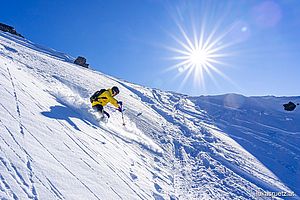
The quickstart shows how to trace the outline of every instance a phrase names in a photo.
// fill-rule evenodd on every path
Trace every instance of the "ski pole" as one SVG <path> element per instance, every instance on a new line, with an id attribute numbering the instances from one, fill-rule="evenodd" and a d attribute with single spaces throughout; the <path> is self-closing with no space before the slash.
<path id="1" fill-rule="evenodd" d="M 121 105 L 121 110 L 122 116 L 123 126 L 125 126 L 125 124 L 123 112 L 123 105 Z"/>

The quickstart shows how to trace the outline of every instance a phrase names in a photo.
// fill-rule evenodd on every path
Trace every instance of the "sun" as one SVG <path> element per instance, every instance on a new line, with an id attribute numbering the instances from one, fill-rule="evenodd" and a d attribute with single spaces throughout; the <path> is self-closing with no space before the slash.
<path id="1" fill-rule="evenodd" d="M 188 59 L 191 64 L 196 66 L 197 67 L 201 67 L 209 61 L 209 53 L 204 49 L 196 49 L 191 52 L 190 53 L 190 54 L 187 59 Z"/>
<path id="2" fill-rule="evenodd" d="M 205 23 L 203 23 L 198 27 L 194 24 L 191 25 L 192 29 L 186 30 L 184 25 L 177 22 L 176 24 L 178 28 L 176 35 L 169 33 L 170 37 L 174 39 L 175 43 L 174 47 L 167 46 L 167 49 L 173 52 L 172 60 L 177 61 L 174 65 L 166 69 L 165 71 L 168 71 L 176 69 L 179 73 L 173 78 L 176 79 L 180 76 L 184 76 L 183 80 L 180 82 L 179 89 L 183 87 L 190 78 L 192 78 L 195 87 L 205 89 L 205 77 L 209 77 L 216 85 L 218 85 L 216 75 L 220 76 L 224 79 L 232 83 L 233 83 L 221 70 L 228 64 L 224 62 L 224 58 L 233 55 L 226 49 L 235 43 L 229 42 L 226 43 L 226 35 L 231 31 L 228 29 L 217 31 L 221 28 L 218 25 L 209 28 L 205 27 Z"/>

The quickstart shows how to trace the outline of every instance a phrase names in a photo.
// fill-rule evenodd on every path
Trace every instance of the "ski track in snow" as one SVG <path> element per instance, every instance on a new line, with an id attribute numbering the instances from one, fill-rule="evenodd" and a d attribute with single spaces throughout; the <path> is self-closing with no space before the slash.
<path id="1" fill-rule="evenodd" d="M 97 198 L 95 199 L 100 199 L 87 185 L 83 182 L 69 169 L 54 155 L 37 139 L 34 135 L 29 132 L 34 139 L 51 155 L 62 167 L 76 179 L 90 192 Z M 89 155 L 84 149 L 82 149 L 85 153 Z M 80 147 L 76 142 L 75 143 Z"/>
<path id="2" fill-rule="evenodd" d="M 24 134 L 23 128 L 21 120 L 21 115 L 20 110 L 19 103 L 16 91 L 14 82 L 11 74 L 9 70 L 9 68 L 7 68 L 8 74 L 9 74 L 9 78 L 10 78 L 13 90 L 14 98 L 16 106 L 16 110 L 18 114 L 19 120 L 20 132 L 23 136 Z"/>
<path id="3" fill-rule="evenodd" d="M 110 77 L 98 72 L 73 65 L 71 57 L 6 33 L 0 32 L 0 85 L 2 98 L 0 102 L 0 199 L 159 199 L 257 199 L 257 192 L 278 192 L 283 191 L 300 193 L 298 188 L 299 182 L 300 151 L 296 143 L 300 140 L 300 126 L 295 122 L 300 119 L 300 113 L 298 109 L 293 113 L 285 113 L 267 101 L 271 101 L 278 105 L 286 102 L 289 98 L 263 97 L 244 97 L 237 95 L 229 95 L 210 97 L 194 97 L 142 87 Z M 110 87 L 116 84 L 122 91 L 117 98 L 124 102 L 126 127 L 122 126 L 120 114 L 111 107 L 106 108 L 111 115 L 108 123 L 98 123 L 96 115 L 89 106 L 88 97 L 97 89 Z M 300 97 L 293 97 L 294 101 L 299 101 Z M 270 199 L 262 196 L 258 199 Z M 300 199 L 296 196 L 289 199 Z M 261 104 L 267 104 L 265 109 Z"/>

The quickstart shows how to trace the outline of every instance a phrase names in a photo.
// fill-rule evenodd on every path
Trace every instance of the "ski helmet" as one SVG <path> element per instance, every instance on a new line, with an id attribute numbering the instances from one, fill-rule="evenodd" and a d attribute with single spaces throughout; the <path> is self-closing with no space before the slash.
<path id="1" fill-rule="evenodd" d="M 115 95 L 119 94 L 119 90 L 118 87 L 114 86 L 113 88 L 112 86 L 112 93 Z"/>

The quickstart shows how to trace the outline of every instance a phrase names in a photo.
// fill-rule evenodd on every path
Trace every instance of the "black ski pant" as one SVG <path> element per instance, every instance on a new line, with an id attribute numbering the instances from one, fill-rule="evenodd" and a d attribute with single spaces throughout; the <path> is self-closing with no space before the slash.
<path id="1" fill-rule="evenodd" d="M 100 114 L 105 114 L 109 119 L 110 116 L 108 112 L 107 114 L 106 110 L 105 112 L 102 105 L 98 104 L 92 107 L 92 108 L 98 112 L 102 113 Z"/>

